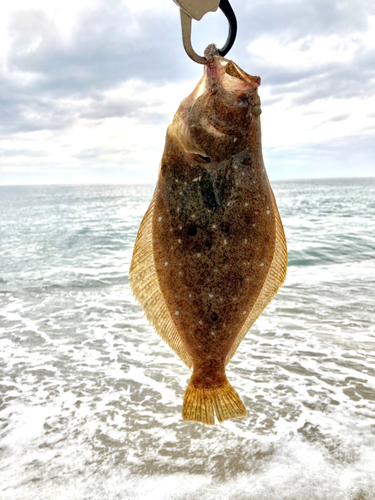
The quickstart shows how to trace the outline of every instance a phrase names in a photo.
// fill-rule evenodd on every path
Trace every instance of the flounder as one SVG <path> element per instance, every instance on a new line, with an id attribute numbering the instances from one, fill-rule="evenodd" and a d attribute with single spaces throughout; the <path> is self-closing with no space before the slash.
<path id="1" fill-rule="evenodd" d="M 219 422 L 247 415 L 244 404 L 225 376 L 225 368 L 250 328 L 284 282 L 287 268 L 287 249 L 282 223 L 262 159 L 260 118 L 261 108 L 257 90 L 261 78 L 248 75 L 233 62 L 206 51 L 208 60 L 202 77 L 195 89 L 181 104 L 168 130 L 155 193 L 139 229 L 130 270 L 130 281 L 133 293 L 157 332 L 193 372 L 185 393 L 182 412 L 183 420 L 215 425 L 215 414 Z"/>

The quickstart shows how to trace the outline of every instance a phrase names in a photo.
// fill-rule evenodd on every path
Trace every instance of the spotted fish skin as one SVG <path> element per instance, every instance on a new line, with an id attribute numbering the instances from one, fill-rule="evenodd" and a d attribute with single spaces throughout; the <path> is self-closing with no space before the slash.
<path id="1" fill-rule="evenodd" d="M 193 371 L 184 399 L 183 419 L 214 425 L 214 411 L 220 421 L 246 415 L 246 410 L 238 395 L 226 379 L 225 367 L 248 330 L 285 279 L 287 261 L 285 238 L 276 204 L 263 163 L 261 146 L 259 78 L 248 75 L 232 62 L 214 55 L 206 65 L 203 77 L 192 94 L 183 101 L 167 131 L 166 142 L 153 201 L 143 224 L 143 233 L 149 232 L 153 269 L 157 282 L 157 294 L 149 285 L 150 293 L 158 295 L 164 309 L 159 314 L 168 316 L 163 322 L 170 333 L 165 333 L 155 321 L 156 312 L 151 312 L 146 295 L 140 300 L 149 318 L 161 335 Z M 141 279 L 137 264 L 141 250 L 134 251 L 131 280 L 136 297 Z"/>

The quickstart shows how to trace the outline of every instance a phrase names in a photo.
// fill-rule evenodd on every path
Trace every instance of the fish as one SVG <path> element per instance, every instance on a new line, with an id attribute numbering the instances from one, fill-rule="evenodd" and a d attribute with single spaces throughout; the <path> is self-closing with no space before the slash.
<path id="1" fill-rule="evenodd" d="M 236 64 L 208 48 L 205 53 L 207 58 L 202 77 L 191 94 L 182 101 L 168 129 L 154 195 L 140 226 L 134 248 L 130 271 L 130 283 L 133 294 L 156 331 L 192 372 L 183 400 L 182 417 L 184 421 L 199 422 L 210 426 L 215 425 L 215 415 L 219 422 L 247 416 L 246 408 L 237 392 L 228 381 L 225 369 L 248 331 L 285 281 L 287 266 L 287 249 L 284 231 L 274 195 L 263 163 L 260 124 L 261 104 L 258 92 L 261 77 L 249 75 Z"/>

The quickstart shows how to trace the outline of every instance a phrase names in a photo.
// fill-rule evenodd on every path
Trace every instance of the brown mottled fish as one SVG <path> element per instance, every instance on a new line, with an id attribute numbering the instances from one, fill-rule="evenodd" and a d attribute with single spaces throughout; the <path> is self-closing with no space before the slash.
<path id="1" fill-rule="evenodd" d="M 215 412 L 219 422 L 248 415 L 239 396 L 227 380 L 225 368 L 250 328 L 284 282 L 287 266 L 287 253 L 285 236 L 275 200 L 264 166 L 261 147 L 260 102 L 257 90 L 261 78 L 248 75 L 233 62 L 218 56 L 209 55 L 202 78 L 195 89 L 181 104 L 168 130 L 155 193 L 139 229 L 130 270 L 130 281 L 134 295 L 143 308 L 148 319 L 159 334 L 193 372 L 184 396 L 182 414 L 183 420 L 215 425 Z"/>

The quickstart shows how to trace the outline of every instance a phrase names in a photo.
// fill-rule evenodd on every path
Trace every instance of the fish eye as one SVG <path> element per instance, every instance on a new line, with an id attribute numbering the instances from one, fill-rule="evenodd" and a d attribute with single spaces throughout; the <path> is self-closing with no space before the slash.
<path id="1" fill-rule="evenodd" d="M 197 228 L 196 226 L 193 226 L 189 227 L 189 228 L 187 232 L 188 236 L 196 236 L 197 234 Z"/>
<path id="2" fill-rule="evenodd" d="M 198 154 L 198 158 L 199 156 L 201 160 L 206 163 L 210 163 L 211 162 L 211 158 L 209 157 Z"/>
<path id="3" fill-rule="evenodd" d="M 238 102 L 243 104 L 247 104 L 249 101 L 249 96 L 247 94 L 243 93 L 238 96 Z"/>
<path id="4" fill-rule="evenodd" d="M 218 316 L 216 312 L 213 312 L 211 316 L 211 320 L 214 322 L 216 322 L 218 320 Z"/>

